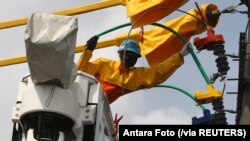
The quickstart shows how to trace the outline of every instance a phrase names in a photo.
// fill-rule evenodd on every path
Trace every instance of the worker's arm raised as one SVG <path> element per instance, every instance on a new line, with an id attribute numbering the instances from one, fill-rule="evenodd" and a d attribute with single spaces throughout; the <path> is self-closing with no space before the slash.
<path id="1" fill-rule="evenodd" d="M 95 48 L 97 44 L 97 42 L 99 38 L 98 36 L 94 36 L 92 37 L 87 41 L 86 45 L 88 50 L 92 50 L 92 52 Z"/>

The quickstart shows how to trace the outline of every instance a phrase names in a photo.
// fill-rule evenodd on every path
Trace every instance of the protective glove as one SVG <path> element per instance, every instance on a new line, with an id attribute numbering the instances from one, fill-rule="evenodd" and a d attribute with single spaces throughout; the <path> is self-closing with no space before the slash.
<path id="1" fill-rule="evenodd" d="M 92 37 L 87 41 L 86 45 L 88 50 L 92 50 L 93 51 L 95 49 L 97 42 L 99 38 L 98 36 L 94 36 Z"/>
<path id="2" fill-rule="evenodd" d="M 192 48 L 192 44 L 189 42 L 187 42 L 183 47 L 181 51 L 180 50 L 180 55 L 183 57 L 189 54 L 190 53 L 188 49 L 188 48 Z"/>

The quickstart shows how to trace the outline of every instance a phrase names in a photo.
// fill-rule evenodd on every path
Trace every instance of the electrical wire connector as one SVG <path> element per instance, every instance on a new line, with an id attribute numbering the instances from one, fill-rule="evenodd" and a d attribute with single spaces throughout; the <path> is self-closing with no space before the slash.
<path id="1" fill-rule="evenodd" d="M 210 84 L 207 86 L 207 90 L 206 92 L 196 91 L 195 94 L 195 98 L 197 102 L 197 103 L 201 104 L 205 104 L 210 103 L 215 100 L 219 100 L 223 99 L 222 92 L 220 91 L 215 90 L 212 84 Z"/>
<path id="2" fill-rule="evenodd" d="M 210 112 L 210 110 L 206 109 L 203 110 L 203 115 L 205 116 L 201 117 L 198 117 L 200 118 L 194 117 L 192 119 L 192 125 L 207 125 L 211 124 L 212 120 L 213 120 L 213 116 Z"/>
<path id="3" fill-rule="evenodd" d="M 222 10 L 221 13 L 235 13 L 236 11 L 237 6 L 233 5 L 230 6 Z"/>
<path id="4" fill-rule="evenodd" d="M 215 34 L 215 31 L 211 28 L 210 27 L 207 31 L 207 37 L 202 38 L 196 37 L 194 39 L 194 44 L 196 47 L 196 49 L 200 51 L 205 49 L 210 50 L 214 50 L 215 47 L 212 45 L 215 43 L 219 43 L 224 44 L 225 42 L 224 38 L 223 36 L 219 34 Z"/>
<path id="5" fill-rule="evenodd" d="M 234 13 L 249 14 L 249 11 L 240 11 L 236 9 L 237 7 L 243 4 L 247 4 L 245 5 L 249 6 L 249 1 L 247 2 L 242 2 L 237 5 L 232 5 L 222 10 L 220 13 L 224 14 L 225 13 L 232 13 L 230 14 Z"/>

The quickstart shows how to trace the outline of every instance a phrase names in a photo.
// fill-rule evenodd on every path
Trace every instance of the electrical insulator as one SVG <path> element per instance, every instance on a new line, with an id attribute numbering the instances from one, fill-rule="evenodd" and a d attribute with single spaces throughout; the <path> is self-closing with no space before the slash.
<path id="1" fill-rule="evenodd" d="M 212 102 L 213 108 L 213 109 L 216 113 L 213 115 L 213 119 L 211 123 L 211 124 L 220 125 L 225 125 L 229 124 L 227 122 L 226 115 L 224 110 L 223 101 L 221 100 L 215 100 Z"/>
<path id="2" fill-rule="evenodd" d="M 201 39 L 198 37 L 197 36 L 194 40 L 194 44 L 199 51 L 206 49 L 211 51 L 212 49 L 213 53 L 213 54 L 217 56 L 217 58 L 215 61 L 217 65 L 218 71 L 219 72 L 215 75 L 213 75 L 217 77 L 213 79 L 215 79 L 219 76 L 223 77 L 227 75 L 227 71 L 230 69 L 229 64 L 227 60 L 227 58 L 225 54 L 224 43 L 224 39 L 222 35 L 215 35 L 215 33 L 213 29 L 208 29 L 207 32 L 207 37 Z M 212 80 L 213 83 L 215 81 L 213 80 Z"/>
<path id="3" fill-rule="evenodd" d="M 229 65 L 229 64 L 227 60 L 227 56 L 226 58 L 224 46 L 222 42 L 220 42 L 216 41 L 218 42 L 214 42 L 212 46 L 214 52 L 212 53 L 217 56 L 217 59 L 215 60 L 217 64 L 218 71 L 222 76 L 227 75 L 227 71 L 230 69 L 228 65 Z"/>

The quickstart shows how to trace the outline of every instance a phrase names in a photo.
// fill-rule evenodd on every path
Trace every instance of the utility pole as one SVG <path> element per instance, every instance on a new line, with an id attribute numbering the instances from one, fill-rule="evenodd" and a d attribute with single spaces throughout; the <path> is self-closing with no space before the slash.
<path id="1" fill-rule="evenodd" d="M 240 33 L 240 40 L 239 47 L 240 45 L 239 52 L 239 77 L 238 90 L 237 105 L 237 109 L 236 124 L 250 124 L 250 43 L 250 29 L 249 25 L 247 27 L 248 29 L 246 33 Z M 242 0 L 240 1 L 244 4 L 248 7 L 248 12 L 250 12 L 250 0 Z M 248 15 L 248 18 L 250 18 L 250 15 Z M 248 25 L 249 23 L 249 22 L 247 23 Z"/>

